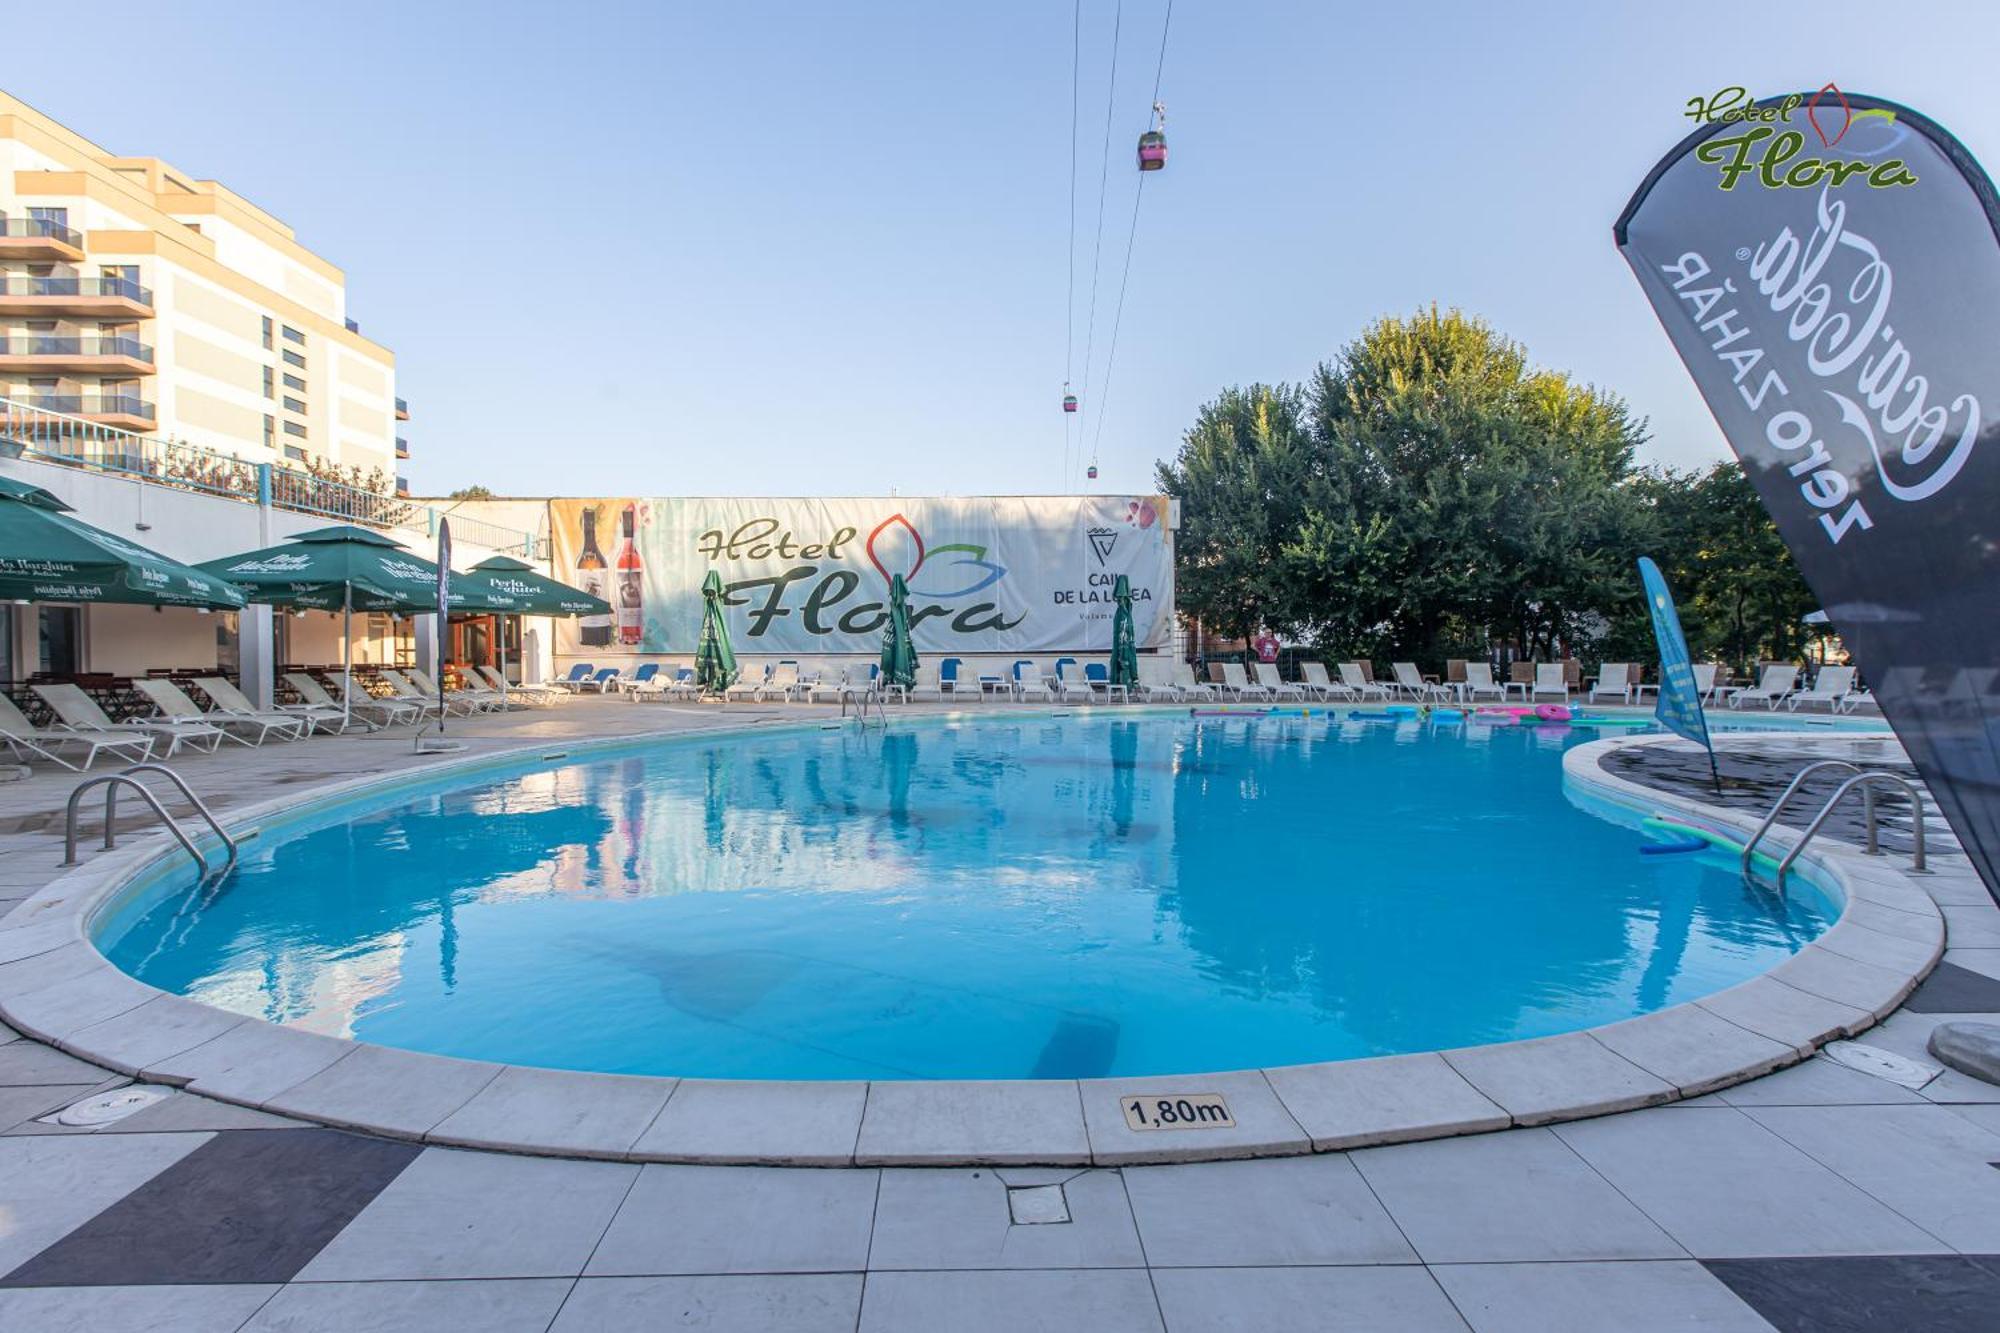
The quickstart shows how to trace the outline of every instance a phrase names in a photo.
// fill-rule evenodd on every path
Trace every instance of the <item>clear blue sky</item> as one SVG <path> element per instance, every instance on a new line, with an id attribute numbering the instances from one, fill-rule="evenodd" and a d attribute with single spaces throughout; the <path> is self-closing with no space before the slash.
<path id="1" fill-rule="evenodd" d="M 158 155 L 256 199 L 349 273 L 352 316 L 398 353 L 420 494 L 476 482 L 510 493 L 796 494 L 1046 492 L 1065 488 L 1062 414 L 1071 131 L 1071 3 L 511 4 L 346 3 L 322 6 L 111 0 L 61 58 L 9 61 L 7 89 L 119 153 Z M 1689 128 L 1678 114 L 1689 95 L 1738 82 L 1767 93 L 1838 83 L 1926 110 L 2000 170 L 2000 103 L 1991 90 L 2000 14 L 1994 4 L 1347 5 L 1179 0 L 1163 74 L 1172 162 L 1147 183 L 1099 455 L 1101 490 L 1145 489 L 1202 402 L 1228 383 L 1301 378 L 1373 317 L 1437 302 L 1473 311 L 1526 344 L 1533 359 L 1621 393 L 1653 426 L 1648 458 L 1685 465 L 1724 456 L 1721 440 L 1610 239 L 1610 224 L 1647 168 Z M 1107 407 L 1100 385 L 1165 0 L 1124 0 L 1091 409 Z M 1075 377 L 1080 383 L 1114 0 L 1084 4 Z M 136 82 L 90 72 L 86 51 L 149 68 Z"/>

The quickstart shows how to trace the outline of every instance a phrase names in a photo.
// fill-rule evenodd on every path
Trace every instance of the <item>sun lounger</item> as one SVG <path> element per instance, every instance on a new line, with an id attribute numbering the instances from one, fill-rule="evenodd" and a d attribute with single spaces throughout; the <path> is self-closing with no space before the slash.
<path id="1" fill-rule="evenodd" d="M 1729 699 L 1729 706 L 1733 709 L 1742 708 L 1746 702 L 1764 702 L 1772 711 L 1794 692 L 1799 672 L 1797 665 L 1773 665 L 1765 667 L 1757 685 L 1733 691 Z"/>
<path id="2" fill-rule="evenodd" d="M 1495 680 L 1491 664 L 1486 662 L 1468 662 L 1465 669 L 1465 679 L 1461 687 L 1467 701 L 1476 701 L 1483 697 L 1490 697 L 1504 702 L 1506 695 L 1505 687 Z"/>
<path id="3" fill-rule="evenodd" d="M 1591 685 L 1585 696 L 1585 702 L 1595 702 L 1601 697 L 1613 698 L 1622 703 L 1631 703 L 1635 684 L 1631 664 L 1604 663 L 1600 667 L 1600 675 Z"/>
<path id="4" fill-rule="evenodd" d="M 342 717 L 338 708 L 312 705 L 259 709 L 232 683 L 220 676 L 197 677 L 193 683 L 212 701 L 217 712 L 245 718 L 292 719 L 300 725 L 300 739 L 319 729 L 337 733 L 341 728 Z"/>
<path id="5" fill-rule="evenodd" d="M 1303 692 L 1317 699 L 1330 700 L 1339 697 L 1353 697 L 1353 691 L 1345 684 L 1331 680 L 1324 663 L 1316 661 L 1307 661 L 1300 664 L 1301 678 L 1298 684 Z"/>
<path id="6" fill-rule="evenodd" d="M 179 724 L 184 720 L 209 723 L 222 729 L 227 737 L 247 747 L 261 746 L 274 732 L 286 740 L 302 740 L 311 727 L 305 719 L 290 715 L 227 712 L 218 707 L 216 712 L 206 713 L 172 680 L 162 678 L 134 680 L 134 688 L 155 706 L 160 715 Z"/>
<path id="7" fill-rule="evenodd" d="M 1268 687 L 1249 680 L 1241 663 L 1222 663 L 1223 682 L 1222 691 L 1225 696 L 1232 694 L 1238 699 L 1270 699 L 1271 693 Z"/>
<path id="8" fill-rule="evenodd" d="M 446 702 L 462 705 L 472 712 L 491 712 L 504 709 L 504 701 L 498 693 L 490 690 L 461 688 L 444 690 Z M 438 695 L 438 684 L 428 673 L 418 670 L 407 670 L 396 674 L 407 680 L 416 689 L 418 696 L 433 701 Z"/>
<path id="9" fill-rule="evenodd" d="M 1258 662 L 1255 666 L 1256 681 L 1277 698 L 1293 698 L 1303 701 L 1306 697 L 1306 691 L 1300 686 L 1283 680 L 1275 664 Z"/>
<path id="10" fill-rule="evenodd" d="M 596 669 L 592 663 L 575 663 L 566 675 L 548 683 L 551 687 L 569 692 L 575 692 L 596 673 Z"/>
<path id="11" fill-rule="evenodd" d="M 1385 684 L 1370 680 L 1358 662 L 1345 662 L 1337 664 L 1341 682 L 1357 698 L 1364 701 L 1372 699 L 1385 702 L 1394 697 L 1392 689 Z"/>
<path id="12" fill-rule="evenodd" d="M 1219 697 L 1215 685 L 1196 680 L 1191 662 L 1177 659 L 1171 669 L 1171 680 L 1181 699 L 1213 701 Z"/>
<path id="13" fill-rule="evenodd" d="M 298 704 L 278 704 L 280 710 L 313 713 L 328 711 L 336 718 L 331 730 L 342 731 L 349 725 L 358 722 L 365 728 L 372 730 L 379 724 L 359 709 L 347 710 L 307 672 L 287 672 L 281 678 L 303 702 Z"/>
<path id="14" fill-rule="evenodd" d="M 1025 659 L 1014 662 L 1012 667 L 1013 683 L 1012 690 L 1016 700 L 1024 702 L 1032 696 L 1038 696 L 1045 701 L 1053 701 L 1053 695 L 1046 679 L 1037 664 L 1030 660 Z"/>
<path id="15" fill-rule="evenodd" d="M 29 757 L 46 759 L 72 771 L 87 770 L 100 752 L 109 752 L 132 763 L 142 762 L 151 757 L 155 737 L 146 733 L 84 732 L 34 726 L 7 695 L 0 693 L 0 742 L 4 742 L 17 758 Z M 56 752 L 63 749 L 80 749 L 83 753 L 83 762 L 76 765 Z"/>
<path id="16" fill-rule="evenodd" d="M 183 742 L 213 752 L 227 735 L 221 728 L 195 719 L 152 717 L 121 724 L 113 722 L 90 696 L 73 683 L 29 687 L 56 715 L 62 727 L 72 731 L 129 735 L 136 731 L 164 737 L 168 743 L 165 757 L 171 757 Z"/>
<path id="17" fill-rule="evenodd" d="M 1119 698 L 1127 702 L 1131 699 L 1128 685 L 1111 683 L 1108 664 L 1092 662 L 1085 664 L 1083 674 L 1085 687 L 1093 699 L 1099 695 L 1106 699 Z"/>
<path id="18" fill-rule="evenodd" d="M 1413 662 L 1393 662 L 1392 667 L 1395 678 L 1394 689 L 1407 694 L 1411 698 L 1418 701 L 1444 699 L 1450 698 L 1450 691 L 1439 682 L 1425 680 Z"/>
<path id="19" fill-rule="evenodd" d="M 358 677 L 348 672 L 341 672 L 335 677 L 344 691 L 347 706 L 351 712 L 363 714 L 372 719 L 380 719 L 380 725 L 394 725 L 407 722 L 416 723 L 425 717 L 425 708 L 418 701 L 397 697 L 376 697 L 369 692 Z"/>
<path id="20" fill-rule="evenodd" d="M 1786 701 L 1789 710 L 1796 711 L 1801 704 L 1825 703 L 1830 712 L 1843 711 L 1853 690 L 1856 669 L 1852 667 L 1834 666 L 1822 666 L 1811 688 L 1793 693 Z"/>
<path id="21" fill-rule="evenodd" d="M 1079 671 L 1076 658 L 1064 657 L 1056 660 L 1052 689 L 1055 697 L 1060 703 L 1075 699 L 1087 703 L 1095 702 L 1095 696 L 1088 671 Z"/>
<path id="22" fill-rule="evenodd" d="M 1535 663 L 1535 678 L 1529 694 L 1530 703 L 1551 694 L 1565 704 L 1569 703 L 1570 693 L 1565 666 L 1561 663 Z"/>

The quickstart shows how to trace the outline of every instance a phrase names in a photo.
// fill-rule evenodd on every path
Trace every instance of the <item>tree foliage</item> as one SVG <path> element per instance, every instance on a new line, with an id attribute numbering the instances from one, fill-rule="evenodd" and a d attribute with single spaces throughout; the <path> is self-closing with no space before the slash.
<path id="1" fill-rule="evenodd" d="M 1176 458 L 1158 467 L 1160 487 L 1181 501 L 1180 608 L 1234 638 L 1264 627 L 1331 651 L 1434 662 L 1446 656 L 1483 657 L 1502 642 L 1539 656 L 1620 646 L 1637 661 L 1653 656 L 1633 560 L 1649 552 L 1689 591 L 1694 650 L 1743 656 L 1797 644 L 1795 607 L 1803 586 L 1750 488 L 1733 464 L 1690 476 L 1640 470 L 1633 458 L 1646 433 L 1618 398 L 1530 364 L 1523 349 L 1475 318 L 1435 310 L 1377 321 L 1301 386 L 1260 384 L 1227 390 L 1201 409 Z"/>

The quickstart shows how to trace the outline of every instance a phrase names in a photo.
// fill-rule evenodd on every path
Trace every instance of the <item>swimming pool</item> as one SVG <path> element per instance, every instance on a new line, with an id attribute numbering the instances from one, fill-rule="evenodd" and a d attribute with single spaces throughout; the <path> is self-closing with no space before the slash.
<path id="1" fill-rule="evenodd" d="M 1084 1077 L 1264 1067 L 1503 1041 L 1590 1027 L 1694 999 L 1768 970 L 1827 926 L 1836 908 L 1804 881 L 1782 904 L 1744 887 L 1726 858 L 1640 855 L 1640 832 L 1573 806 L 1561 790 L 1561 751 L 1599 734 L 1586 728 L 1491 728 L 1308 717 L 1205 717 L 1124 709 L 1048 715 L 995 709 L 997 715 L 660 741 L 608 758 L 536 764 L 368 799 L 263 830 L 229 882 L 198 892 L 178 868 L 98 926 L 98 947 L 143 982 L 294 1027 L 432 1053 L 606 1072 L 763 1079 Z"/>

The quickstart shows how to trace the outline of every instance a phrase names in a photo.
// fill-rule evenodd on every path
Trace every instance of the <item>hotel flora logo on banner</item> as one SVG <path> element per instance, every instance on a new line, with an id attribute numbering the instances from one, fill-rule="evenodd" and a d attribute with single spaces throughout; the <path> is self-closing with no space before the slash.
<path id="1" fill-rule="evenodd" d="M 1170 629 L 1172 546 L 1164 497 L 1039 497 L 855 499 L 635 499 L 551 501 L 557 571 L 585 588 L 614 571 L 630 582 L 630 636 L 590 621 L 558 628 L 558 654 L 577 657 L 692 652 L 699 640 L 702 582 L 711 570 L 722 575 L 726 618 L 740 653 L 849 653 L 877 651 L 888 620 L 890 580 L 901 574 L 909 593 L 912 631 L 921 653 L 1108 652 L 1114 587 L 1121 573 L 1132 585 L 1137 636 L 1142 647 L 1164 646 Z M 613 544 L 602 543 L 606 515 L 627 515 Z"/>
<path id="2" fill-rule="evenodd" d="M 1895 111 L 1878 107 L 1855 111 L 1838 87 L 1830 81 L 1810 98 L 1795 93 L 1773 102 L 1759 103 L 1740 85 L 1688 99 L 1683 115 L 1700 125 L 1723 124 L 1726 131 L 1704 142 L 1695 154 L 1698 160 L 1718 167 L 1720 189 L 1733 190 L 1745 178 L 1769 189 L 1839 187 L 1852 182 L 1876 189 L 1912 186 L 1919 180 L 1902 158 L 1883 155 L 1842 157 L 1831 155 L 1852 134 L 1858 141 L 1893 132 Z M 1814 156 L 1809 132 L 1828 156 Z"/>

